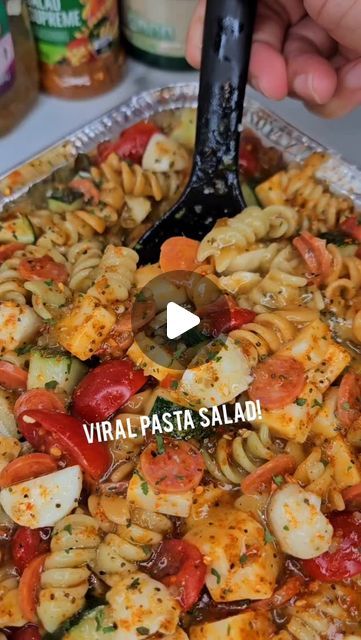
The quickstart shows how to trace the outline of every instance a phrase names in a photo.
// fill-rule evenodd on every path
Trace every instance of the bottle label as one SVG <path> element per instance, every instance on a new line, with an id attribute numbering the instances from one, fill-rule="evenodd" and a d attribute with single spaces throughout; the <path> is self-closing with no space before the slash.
<path id="1" fill-rule="evenodd" d="M 28 5 L 34 36 L 37 42 L 40 60 L 50 65 L 66 63 L 74 67 L 84 64 L 89 64 L 98 57 L 110 51 L 119 34 L 119 22 L 117 4 L 117 0 L 55 0 L 28 0 Z"/>
<path id="2" fill-rule="evenodd" d="M 0 95 L 5 93 L 13 84 L 15 80 L 15 55 L 13 41 L 11 36 L 8 17 L 5 5 L 4 0 L 0 0 Z"/>
<path id="3" fill-rule="evenodd" d="M 152 54 L 175 58 L 185 58 L 185 45 L 189 24 L 196 5 L 196 0 L 152 0 L 124 0 L 125 35 L 130 43 L 140 49 Z"/>

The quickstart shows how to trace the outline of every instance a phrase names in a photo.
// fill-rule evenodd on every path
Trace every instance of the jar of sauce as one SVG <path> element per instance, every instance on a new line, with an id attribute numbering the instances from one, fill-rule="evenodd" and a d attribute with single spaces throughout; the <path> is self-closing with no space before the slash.
<path id="1" fill-rule="evenodd" d="M 0 0 L 0 136 L 4 135 L 13 129 L 34 105 L 38 95 L 38 72 L 35 48 L 30 28 L 26 5 L 22 0 Z"/>
<path id="2" fill-rule="evenodd" d="M 156 67 L 171 70 L 185 70 L 190 68 L 185 58 L 186 39 L 190 21 L 198 0 L 147 0 L 123 0 L 123 28 L 129 52 L 132 56 L 146 63 Z"/>
<path id="3" fill-rule="evenodd" d="M 124 54 L 120 46 L 119 33 L 119 21 L 117 0 L 27 0 L 33 32 L 37 43 L 41 74 L 41 83 L 44 89 L 50 93 L 65 98 L 86 98 L 96 96 L 109 90 L 119 81 L 124 61 Z"/>

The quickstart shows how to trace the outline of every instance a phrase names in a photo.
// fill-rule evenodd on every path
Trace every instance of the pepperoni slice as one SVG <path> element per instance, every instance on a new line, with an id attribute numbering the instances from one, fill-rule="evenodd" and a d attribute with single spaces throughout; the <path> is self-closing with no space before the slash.
<path id="1" fill-rule="evenodd" d="M 253 472 L 248 475 L 241 483 L 241 489 L 244 494 L 252 494 L 261 491 L 265 488 L 270 488 L 272 481 L 275 476 L 292 473 L 296 470 L 297 464 L 293 456 L 286 454 L 280 454 L 275 457 L 261 466 Z"/>
<path id="2" fill-rule="evenodd" d="M 24 392 L 16 401 L 14 407 L 15 418 L 25 411 L 35 409 L 39 409 L 51 411 L 65 412 L 65 405 L 63 400 L 60 395 L 48 390 L 38 388 L 40 389 L 32 389 Z"/>
<path id="3" fill-rule="evenodd" d="M 144 477 L 154 490 L 167 493 L 176 493 L 188 491 L 198 486 L 202 478 L 204 470 L 204 462 L 201 453 L 190 443 L 173 439 L 168 439 L 163 441 L 163 445 L 160 453 L 158 445 L 154 442 L 148 445 L 141 455 L 140 460 L 141 471 Z"/>
<path id="4" fill-rule="evenodd" d="M 0 264 L 1 264 L 6 260 L 12 257 L 14 253 L 22 249 L 26 246 L 24 243 L 16 242 L 0 246 Z"/>
<path id="5" fill-rule="evenodd" d="M 342 426 L 348 429 L 361 415 L 361 377 L 351 370 L 343 376 L 339 389 L 337 405 L 337 414 Z"/>
<path id="6" fill-rule="evenodd" d="M 307 231 L 303 231 L 300 235 L 293 240 L 294 247 L 298 250 L 310 271 L 307 275 L 308 280 L 313 283 L 318 285 L 325 281 L 330 273 L 332 262 L 332 256 L 327 250 L 326 241 L 315 237 Z"/>
<path id="7" fill-rule="evenodd" d="M 254 379 L 248 391 L 250 399 L 254 401 L 259 400 L 262 407 L 266 409 L 279 409 L 295 401 L 303 390 L 306 381 L 305 372 L 303 365 L 292 357 L 273 356 L 257 365 L 254 374 Z"/>
<path id="8" fill-rule="evenodd" d="M 57 262 L 47 255 L 39 258 L 23 259 L 19 265 L 19 275 L 25 280 L 39 280 L 46 279 L 53 280 L 60 283 L 66 283 L 69 276 L 66 267 L 62 264 Z"/>

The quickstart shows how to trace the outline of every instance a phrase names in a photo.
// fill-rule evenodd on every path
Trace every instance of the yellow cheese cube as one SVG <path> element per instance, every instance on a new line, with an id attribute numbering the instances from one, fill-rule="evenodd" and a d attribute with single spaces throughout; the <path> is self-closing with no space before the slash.
<path id="1" fill-rule="evenodd" d="M 105 338 L 111 330 L 115 323 L 116 317 L 113 312 L 100 305 L 96 299 L 89 295 L 85 295 L 66 317 L 59 321 L 55 327 L 57 338 L 60 344 L 67 350 L 81 360 L 85 360 L 91 357 L 101 345 Z"/>
<path id="2" fill-rule="evenodd" d="M 275 630 L 269 615 L 265 613 L 249 611 L 214 622 L 205 623 L 201 625 L 191 627 L 190 632 L 190 640 L 265 640 L 273 635 Z"/>
<path id="3" fill-rule="evenodd" d="M 327 448 L 327 452 L 333 469 L 333 473 L 336 484 L 341 491 L 347 487 L 352 486 L 361 482 L 361 466 L 356 456 L 352 451 L 349 445 L 340 434 L 331 440 Z"/>

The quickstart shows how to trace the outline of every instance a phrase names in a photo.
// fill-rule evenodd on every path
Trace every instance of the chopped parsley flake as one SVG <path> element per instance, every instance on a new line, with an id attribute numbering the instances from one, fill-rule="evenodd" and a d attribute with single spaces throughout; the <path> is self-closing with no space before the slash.
<path id="1" fill-rule="evenodd" d="M 44 387 L 49 390 L 55 389 L 58 385 L 58 381 L 54 380 L 49 380 L 51 381 L 46 382 L 44 386 L 46 386 Z"/>
<path id="2" fill-rule="evenodd" d="M 274 483 L 278 486 L 281 486 L 284 482 L 284 477 L 281 475 L 280 475 L 273 476 L 273 478 Z"/>
<path id="3" fill-rule="evenodd" d="M 164 441 L 162 435 L 158 434 L 156 434 L 155 437 L 157 448 L 157 453 L 160 455 L 165 453 Z"/>
<path id="4" fill-rule="evenodd" d="M 295 405 L 301 406 L 305 405 L 307 401 L 305 398 L 297 398 L 295 402 L 297 404 Z"/>
<path id="5" fill-rule="evenodd" d="M 140 635 L 145 636 L 150 634 L 150 630 L 146 627 L 142 626 L 136 628 L 136 632 Z"/>
<path id="6" fill-rule="evenodd" d="M 267 527 L 265 529 L 264 540 L 265 544 L 272 543 L 276 542 L 274 537 L 271 533 Z"/>
<path id="7" fill-rule="evenodd" d="M 221 577 L 219 573 L 216 569 L 212 568 L 211 570 L 211 574 L 215 576 L 218 585 L 221 581 Z"/>
<path id="8" fill-rule="evenodd" d="M 144 495 L 148 495 L 149 491 L 148 483 L 145 481 L 144 480 L 141 484 L 141 489 Z"/>

